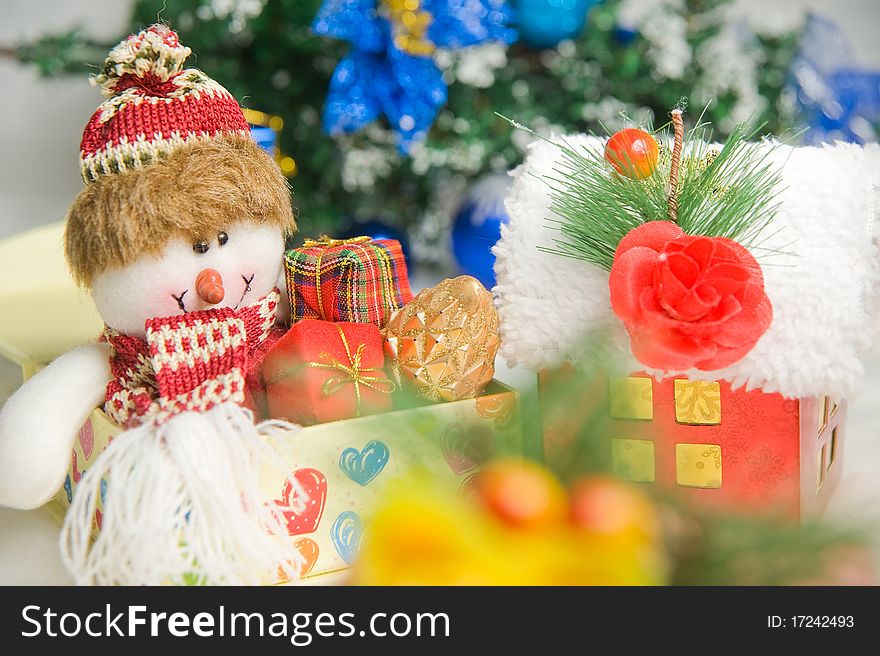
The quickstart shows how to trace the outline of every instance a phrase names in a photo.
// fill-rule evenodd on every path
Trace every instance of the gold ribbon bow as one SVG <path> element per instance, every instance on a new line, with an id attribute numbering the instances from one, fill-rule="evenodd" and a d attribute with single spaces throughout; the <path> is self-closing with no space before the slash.
<path id="1" fill-rule="evenodd" d="M 368 236 L 363 236 L 344 239 L 333 239 L 326 235 L 322 235 L 319 239 L 305 239 L 302 247 L 307 248 L 318 246 L 327 247 L 331 247 L 349 244 L 359 244 L 371 242 L 372 238 Z M 322 320 L 327 320 L 323 305 L 323 296 L 321 288 L 321 269 L 323 254 L 323 250 L 317 254 L 315 265 L 315 285 L 319 315 Z"/>
<path id="2" fill-rule="evenodd" d="M 348 360 L 348 364 L 339 361 L 326 352 L 319 353 L 319 358 L 324 362 L 307 362 L 295 368 L 282 371 L 268 383 L 271 384 L 287 377 L 304 367 L 311 367 L 338 371 L 338 374 L 327 379 L 322 388 L 322 394 L 329 396 L 337 392 L 350 383 L 354 386 L 356 398 L 356 417 L 361 417 L 362 407 L 361 385 L 383 394 L 391 394 L 395 389 L 395 383 L 383 375 L 375 375 L 384 370 L 380 367 L 376 368 L 362 367 L 362 360 L 366 346 L 365 342 L 359 345 L 353 355 L 346 337 L 341 327 L 337 323 L 335 326 L 339 333 Z"/>
<path id="3" fill-rule="evenodd" d="M 356 244 L 368 242 L 372 240 L 372 238 L 368 236 L 362 236 L 343 239 L 333 239 L 326 235 L 323 235 L 317 239 L 312 239 L 308 238 L 304 240 L 303 247 L 327 246 L 330 247 L 344 245 L 350 243 Z"/>

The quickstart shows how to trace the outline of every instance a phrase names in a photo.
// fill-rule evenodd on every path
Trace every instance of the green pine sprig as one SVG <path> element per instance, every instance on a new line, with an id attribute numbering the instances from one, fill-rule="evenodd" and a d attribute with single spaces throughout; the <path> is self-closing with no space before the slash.
<path id="1" fill-rule="evenodd" d="M 552 216 L 547 217 L 550 227 L 562 233 L 554 240 L 555 246 L 541 250 L 588 261 L 610 271 L 618 244 L 629 231 L 649 221 L 668 220 L 668 190 L 671 157 L 661 156 L 652 175 L 642 180 L 618 175 L 604 158 L 604 147 L 597 144 L 579 147 L 564 140 L 555 143 L 561 155 L 552 173 L 545 178 L 550 190 Z M 761 237 L 777 211 L 780 173 L 770 159 L 776 144 L 764 142 L 764 147 L 756 148 L 749 143 L 758 136 L 761 127 L 751 131 L 741 125 L 736 127 L 720 151 L 711 146 L 712 133 L 709 125 L 701 120 L 685 136 L 682 161 L 679 168 L 677 223 L 687 234 L 731 238 L 747 248 L 759 249 Z M 662 148 L 671 143 L 670 128 L 669 123 L 654 132 Z"/>

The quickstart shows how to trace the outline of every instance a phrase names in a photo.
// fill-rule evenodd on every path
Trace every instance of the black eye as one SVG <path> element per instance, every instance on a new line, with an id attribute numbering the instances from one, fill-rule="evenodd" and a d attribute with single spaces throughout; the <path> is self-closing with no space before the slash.
<path id="1" fill-rule="evenodd" d="M 218 233 L 218 242 L 220 246 L 224 245 L 229 241 L 229 237 L 227 233 L 222 231 Z"/>
<path id="2" fill-rule="evenodd" d="M 193 249 L 195 253 L 202 254 L 207 253 L 210 247 L 209 243 L 205 240 L 201 240 L 193 243 Z"/>

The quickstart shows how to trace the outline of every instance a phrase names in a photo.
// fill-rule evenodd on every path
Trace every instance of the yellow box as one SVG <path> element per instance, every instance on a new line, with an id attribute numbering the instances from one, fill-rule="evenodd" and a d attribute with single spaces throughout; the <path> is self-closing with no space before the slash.
<path id="1" fill-rule="evenodd" d="M 62 251 L 64 226 L 63 222 L 37 228 L 0 241 L 0 276 L 6 283 L 0 287 L 0 355 L 18 365 L 22 371 L 22 380 L 26 380 L 55 358 L 77 346 L 95 340 L 103 328 L 103 323 L 90 297 L 76 286 L 67 271 Z"/>
<path id="2" fill-rule="evenodd" d="M 291 433 L 280 453 L 282 460 L 318 503 L 297 516 L 290 517 L 289 525 L 295 533 L 290 536 L 310 564 L 305 577 L 313 577 L 347 568 L 355 554 L 364 525 L 368 521 L 374 501 L 395 481 L 414 469 L 426 470 L 436 479 L 462 487 L 492 453 L 521 454 L 522 444 L 517 392 L 493 380 L 484 395 L 477 398 L 433 405 L 310 426 Z M 95 410 L 75 441 L 70 467 L 64 488 L 49 505 L 58 520 L 63 519 L 82 472 L 88 469 L 112 437 L 122 431 L 100 410 Z M 286 480 L 280 480 L 275 469 L 263 477 L 264 493 L 284 501 Z"/>

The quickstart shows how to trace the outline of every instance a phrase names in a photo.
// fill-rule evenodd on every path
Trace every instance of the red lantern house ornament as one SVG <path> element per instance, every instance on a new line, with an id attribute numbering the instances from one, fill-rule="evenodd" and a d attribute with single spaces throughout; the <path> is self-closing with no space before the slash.
<path id="1" fill-rule="evenodd" d="M 861 390 L 864 371 L 861 357 L 872 345 L 880 307 L 871 301 L 880 290 L 880 261 L 874 250 L 878 237 L 877 194 L 872 178 L 880 166 L 880 148 L 842 144 L 820 148 L 795 148 L 766 142 L 727 144 L 714 168 L 707 145 L 683 144 L 681 115 L 672 114 L 676 138 L 669 158 L 661 157 L 654 175 L 641 181 L 646 194 L 628 207 L 651 210 L 642 216 L 615 211 L 609 199 L 640 192 L 638 183 L 610 174 L 602 139 L 581 135 L 566 136 L 562 144 L 538 143 L 516 173 L 507 203 L 511 222 L 494 249 L 498 284 L 494 291 L 504 339 L 500 353 L 510 366 L 527 366 L 538 373 L 544 423 L 543 450 L 548 463 L 565 467 L 575 434 L 584 417 L 601 417 L 601 446 L 613 471 L 622 478 L 672 491 L 693 502 L 734 510 L 765 510 L 803 519 L 823 510 L 840 478 L 848 398 Z M 737 221 L 715 220 L 764 183 L 774 191 L 766 207 L 777 207 L 771 221 L 760 223 L 754 240 L 726 228 Z M 618 368 L 586 383 L 574 375 L 590 330 L 611 332 L 610 342 L 601 342 Z M 828 171 L 847 172 L 828 194 Z M 563 232 L 549 230 L 547 217 L 557 218 Z M 564 257 L 557 255 L 566 239 L 573 244 Z"/>
<path id="2" fill-rule="evenodd" d="M 840 477 L 846 404 L 824 395 L 794 399 L 760 390 L 733 389 L 729 382 L 680 377 L 657 378 L 641 370 L 629 376 L 605 379 L 600 393 L 588 401 L 604 406 L 612 471 L 625 480 L 672 489 L 694 502 L 734 510 L 780 512 L 792 517 L 807 517 L 823 511 Z M 573 433 L 565 420 L 544 416 L 544 456 L 550 464 L 562 464 L 569 455 Z M 539 375 L 541 394 L 547 394 L 564 382 L 569 368 L 542 370 Z"/>

